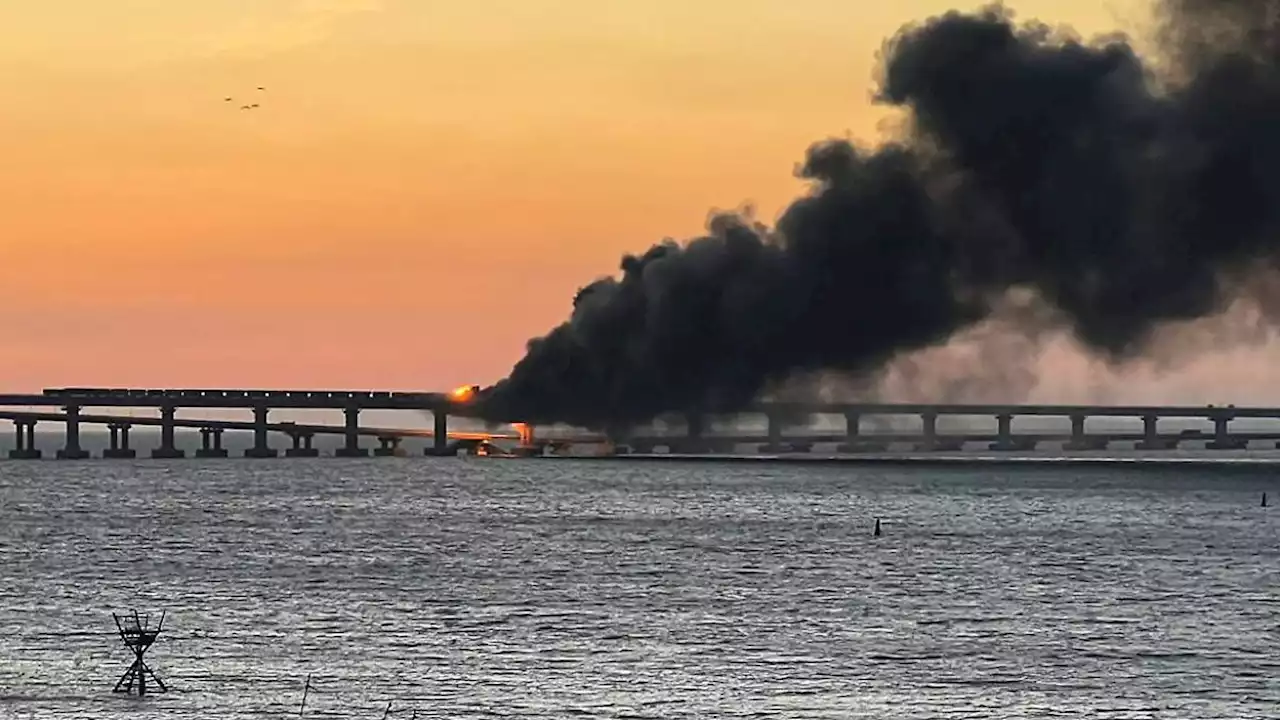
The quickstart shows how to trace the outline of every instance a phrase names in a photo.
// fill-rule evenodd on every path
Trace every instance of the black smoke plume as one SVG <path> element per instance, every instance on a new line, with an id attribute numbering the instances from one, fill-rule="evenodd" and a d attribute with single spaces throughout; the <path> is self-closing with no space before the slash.
<path id="1" fill-rule="evenodd" d="M 621 262 L 622 277 L 597 280 L 577 293 L 571 318 L 529 347 L 508 378 L 481 393 L 481 411 L 492 420 L 569 423 L 590 427 L 624 426 L 670 412 L 727 412 L 744 406 L 768 388 L 798 373 L 827 369 L 868 376 L 902 353 L 939 344 L 985 318 L 1014 290 L 1036 294 L 1085 347 L 1111 362 L 1140 355 L 1155 329 L 1167 323 L 1213 315 L 1244 294 L 1266 291 L 1280 255 L 1280 59 L 1274 21 L 1277 1 L 1167 0 L 1157 5 L 1159 52 L 1148 61 L 1121 35 L 1088 42 L 1038 23 L 1018 23 L 1002 6 L 947 14 L 905 27 L 884 44 L 878 100 L 905 110 L 909 123 L 903 140 L 868 150 L 837 140 L 812 146 L 798 173 L 813 185 L 770 229 L 733 214 L 713 218 L 707 235 L 682 245 L 668 241 Z M 1280 317 L 1274 298 L 1258 297 L 1260 306 Z"/>

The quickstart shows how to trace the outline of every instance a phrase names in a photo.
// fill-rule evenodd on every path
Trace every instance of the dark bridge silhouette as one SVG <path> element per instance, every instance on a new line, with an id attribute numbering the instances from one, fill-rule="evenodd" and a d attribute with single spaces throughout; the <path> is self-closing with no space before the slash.
<path id="1" fill-rule="evenodd" d="M 448 415 L 467 408 L 451 394 L 414 392 L 179 389 L 56 388 L 37 394 L 0 394 L 0 419 L 10 420 L 15 424 L 16 446 L 9 456 L 18 459 L 36 459 L 42 455 L 34 446 L 34 429 L 39 422 L 56 422 L 66 425 L 66 444 L 57 457 L 78 460 L 89 456 L 80 443 L 81 424 L 105 424 L 111 433 L 111 445 L 105 454 L 109 457 L 134 457 L 137 451 L 129 446 L 129 429 L 134 426 L 159 426 L 161 445 L 150 454 L 157 458 L 181 458 L 185 453 L 175 446 L 174 430 L 178 428 L 199 428 L 203 446 L 195 454 L 200 457 L 225 457 L 227 452 L 220 443 L 223 431 L 244 429 L 253 433 L 255 445 L 245 452 L 248 457 L 273 458 L 279 453 L 267 443 L 270 432 L 287 434 L 294 443 L 284 454 L 293 457 L 311 457 L 319 454 L 312 442 L 315 435 L 341 435 L 346 441 L 336 454 L 343 457 L 364 457 L 370 452 L 360 445 L 360 437 L 375 436 L 381 444 L 374 454 L 396 455 L 400 441 L 409 437 L 432 439 L 428 454 L 451 455 L 500 439 L 516 439 L 519 435 L 508 433 L 449 432 Z M 433 415 L 433 429 L 370 428 L 359 425 L 359 413 L 365 410 L 415 410 Z M 334 410 L 344 412 L 345 422 L 342 426 L 269 422 L 270 412 L 285 409 Z M 253 421 L 179 419 L 176 415 L 181 408 L 252 410 Z M 160 417 L 146 418 L 107 414 L 84 414 L 84 408 L 156 409 Z M 62 412 L 34 412 L 4 408 L 58 408 Z"/>
<path id="2" fill-rule="evenodd" d="M 103 425 L 110 432 L 110 446 L 103 452 L 107 458 L 135 458 L 138 452 L 130 445 L 130 431 L 134 426 L 159 427 L 164 435 L 166 427 L 200 430 L 203 446 L 195 452 L 196 457 L 226 457 L 230 454 L 222 445 L 222 434 L 227 431 L 255 431 L 260 427 L 253 422 L 243 421 L 175 418 L 167 424 L 163 419 L 106 414 L 98 415 L 80 414 L 77 423 Z M 321 451 L 313 446 L 316 435 L 346 435 L 349 431 L 343 426 L 281 422 L 266 424 L 266 431 L 283 434 L 292 439 L 292 445 L 283 452 L 288 457 L 318 457 Z M 14 422 L 19 446 L 9 453 L 15 459 L 37 459 L 42 455 L 34 447 L 34 427 L 41 422 L 67 423 L 71 417 L 65 413 L 45 413 L 0 411 L 0 419 Z M 373 452 L 380 456 L 400 455 L 400 443 L 407 438 L 435 439 L 433 430 L 365 427 L 356 428 L 356 436 L 377 438 L 379 445 Z M 497 440 L 519 440 L 518 434 L 460 432 L 454 431 L 446 434 L 445 454 L 457 454 Z M 153 452 L 153 457 L 183 458 L 184 452 L 174 447 L 169 453 L 162 448 Z M 64 459 L 88 458 L 88 452 L 83 450 L 77 455 L 69 448 L 58 451 L 58 457 Z M 275 456 L 275 450 L 269 448 L 268 453 L 254 455 L 261 457 Z"/>
<path id="3" fill-rule="evenodd" d="M 81 458 L 88 456 L 80 444 L 80 426 L 85 423 L 106 425 L 114 436 L 108 456 L 133 457 L 127 436 L 130 425 L 158 426 L 161 446 L 152 452 L 153 457 L 183 457 L 174 444 L 175 428 L 200 428 L 204 442 L 196 456 L 224 457 L 220 436 L 226 430 L 253 432 L 254 444 L 245 454 L 251 457 L 274 457 L 279 453 L 268 444 L 269 433 L 284 433 L 294 442 L 284 454 L 297 457 L 318 455 L 310 440 L 317 434 L 340 435 L 345 439 L 338 456 L 361 457 L 370 454 L 359 439 L 373 435 L 383 444 L 375 454 L 394 454 L 400 440 L 409 437 L 431 438 L 428 455 L 445 455 L 519 437 L 521 454 L 534 454 L 581 445 L 602 445 L 607 451 L 648 453 L 662 446 L 676 453 L 711 453 L 746 444 L 759 445 L 763 452 L 806 452 L 816 443 L 837 442 L 837 452 L 883 451 L 889 444 L 908 442 L 920 451 L 957 450 L 966 443 L 985 442 L 995 451 L 1029 450 L 1044 441 L 1062 441 L 1069 450 L 1105 449 L 1111 442 L 1134 440 L 1142 450 L 1173 449 L 1185 440 L 1206 440 L 1213 449 L 1242 449 L 1251 441 L 1280 441 L 1280 432 L 1242 432 L 1229 426 L 1237 418 L 1280 419 L 1280 408 L 1219 406 L 1160 406 L 877 404 L 806 402 L 761 402 L 741 412 L 766 417 L 765 433 L 707 433 L 707 416 L 692 413 L 683 417 L 684 432 L 672 435 L 640 430 L 603 434 L 571 429 L 533 428 L 517 433 L 455 433 L 448 430 L 448 417 L 475 417 L 466 393 L 368 391 L 212 389 L 58 388 L 35 394 L 0 394 L 0 418 L 14 421 L 18 442 L 12 458 L 40 457 L 33 444 L 35 424 L 43 421 L 66 425 L 66 442 L 58 457 Z M 431 430 L 361 427 L 360 412 L 367 410 L 412 410 L 432 415 Z M 273 410 L 339 410 L 346 421 L 341 425 L 304 425 L 269 421 Z M 943 433 L 938 430 L 938 419 L 950 416 L 995 418 L 996 432 Z M 1068 418 L 1070 432 L 1014 432 L 1012 419 L 1025 416 Z M 915 432 L 888 432 L 862 427 L 865 417 L 915 416 L 922 428 Z M 1141 418 L 1141 432 L 1086 432 L 1086 420 L 1100 417 Z M 219 421 L 177 418 L 182 409 L 252 410 L 252 421 Z M 843 415 L 845 433 L 817 433 L 801 427 L 800 418 L 815 415 Z M 1160 432 L 1159 421 L 1177 418 L 1211 422 L 1213 431 Z M 157 409 L 157 419 L 85 413 L 86 408 Z M 32 412 L 29 408 L 48 408 L 51 412 Z"/>

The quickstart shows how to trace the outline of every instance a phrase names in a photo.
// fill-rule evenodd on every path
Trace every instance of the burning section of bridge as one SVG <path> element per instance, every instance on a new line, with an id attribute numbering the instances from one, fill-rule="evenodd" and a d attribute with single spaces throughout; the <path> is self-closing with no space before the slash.
<path id="1" fill-rule="evenodd" d="M 449 392 L 449 396 L 452 401 L 460 403 L 467 403 L 474 399 L 479 391 L 479 385 L 463 385 Z"/>
<path id="2" fill-rule="evenodd" d="M 571 444 L 563 440 L 545 439 L 540 441 L 536 438 L 533 425 L 525 422 L 511 422 L 507 424 L 517 436 L 518 440 L 516 447 L 511 449 L 501 447 L 492 441 L 502 438 L 510 438 L 509 434 L 492 434 L 471 448 L 471 453 L 478 456 L 497 456 L 508 457 L 514 455 L 526 456 L 540 454 L 549 449 L 554 452 L 566 451 Z M 449 392 L 448 397 L 453 403 L 483 405 L 486 399 L 479 385 L 470 384 L 458 387 Z M 612 444 L 606 443 L 608 452 L 612 453 Z M 483 408 L 479 408 L 481 416 L 484 416 Z"/>
<path id="3" fill-rule="evenodd" d="M 477 433 L 481 441 L 471 449 L 474 454 L 480 456 L 508 456 L 512 453 L 497 445 L 493 441 L 503 437 L 511 437 L 506 435 L 483 433 Z M 532 425 L 525 423 L 510 423 L 510 427 L 517 435 L 518 440 L 517 451 L 529 451 L 536 448 L 533 429 Z M 467 404 L 475 402 L 480 394 L 480 385 L 470 384 L 457 387 L 447 394 L 452 403 Z"/>
<path id="4" fill-rule="evenodd" d="M 517 433 L 519 437 L 519 445 L 522 447 L 532 447 L 534 444 L 534 434 L 532 425 L 524 423 L 512 423 L 512 427 Z"/>

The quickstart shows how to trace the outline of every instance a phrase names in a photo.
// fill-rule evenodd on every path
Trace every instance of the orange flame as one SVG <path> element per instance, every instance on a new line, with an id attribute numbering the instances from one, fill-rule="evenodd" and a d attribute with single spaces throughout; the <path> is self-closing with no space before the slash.
<path id="1" fill-rule="evenodd" d="M 465 385 L 454 389 L 449 394 L 450 399 L 456 402 L 468 402 L 475 396 L 478 391 L 478 386 L 474 385 Z"/>
<path id="2" fill-rule="evenodd" d="M 531 425 L 524 423 L 513 423 L 512 426 L 519 435 L 519 442 L 522 447 L 528 447 L 533 445 L 534 437 L 533 429 Z"/>

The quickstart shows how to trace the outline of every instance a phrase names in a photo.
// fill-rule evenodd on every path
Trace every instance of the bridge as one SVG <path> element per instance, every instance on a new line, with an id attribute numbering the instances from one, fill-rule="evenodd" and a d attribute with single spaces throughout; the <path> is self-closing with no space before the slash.
<path id="1" fill-rule="evenodd" d="M 105 458 L 136 458 L 137 452 L 130 444 L 130 432 L 134 426 L 161 428 L 162 446 L 151 453 L 155 458 L 182 458 L 186 453 L 177 448 L 172 431 L 179 428 L 200 430 L 202 446 L 194 452 L 196 457 L 209 458 L 229 457 L 229 453 L 222 443 L 223 432 L 234 430 L 256 432 L 260 427 L 252 422 L 202 419 L 174 419 L 167 424 L 163 419 L 116 415 L 80 415 L 74 426 L 68 413 L 50 413 L 0 411 L 0 420 L 12 421 L 15 425 L 16 447 L 10 451 L 10 459 L 39 459 L 43 453 L 34 446 L 34 430 L 39 422 L 52 422 L 75 427 L 82 423 L 104 425 L 110 433 L 110 445 L 104 452 Z M 340 426 L 281 422 L 267 424 L 263 430 L 287 435 L 293 443 L 284 453 L 287 457 L 318 457 L 321 451 L 313 446 L 316 435 L 347 435 L 348 429 Z M 375 437 L 380 445 L 372 451 L 379 456 L 400 456 L 400 443 L 407 438 L 426 438 L 434 440 L 433 430 L 357 427 L 355 433 L 361 437 Z M 519 434 L 505 433 L 448 432 L 446 436 L 446 454 L 476 447 L 498 440 L 519 440 Z M 75 440 L 56 454 L 61 459 L 83 459 L 90 455 L 79 446 L 77 431 Z M 277 451 L 269 446 L 266 452 L 249 450 L 251 457 L 276 457 Z M 339 453 L 354 457 L 359 455 L 344 453 L 345 447 Z"/>
<path id="2" fill-rule="evenodd" d="M 1192 429 L 1151 435 L 1144 432 L 1120 431 L 1090 433 L 1082 437 L 1074 437 L 1068 433 L 1020 432 L 1005 437 L 997 433 L 970 432 L 940 433 L 931 437 L 909 432 L 877 432 L 860 434 L 855 441 L 842 434 L 809 432 L 782 436 L 736 433 L 716 433 L 695 438 L 660 434 L 633 435 L 622 442 L 597 434 L 555 433 L 541 434 L 529 445 L 530 449 L 562 450 L 581 445 L 600 445 L 610 448 L 612 453 L 650 454 L 660 449 L 679 454 L 736 453 L 743 446 L 752 446 L 766 454 L 809 453 L 818 445 L 828 444 L 839 454 L 888 452 L 896 445 L 908 445 L 915 452 L 959 452 L 975 442 L 993 451 L 1032 451 L 1044 443 L 1062 443 L 1064 449 L 1076 451 L 1105 450 L 1113 443 L 1132 442 L 1141 450 L 1170 450 L 1178 448 L 1182 442 L 1205 441 L 1209 449 L 1246 449 L 1251 442 L 1270 441 L 1280 446 L 1280 431 L 1233 431 L 1226 442 L 1218 441 L 1212 433 Z"/>
<path id="3" fill-rule="evenodd" d="M 430 438 L 432 442 L 427 454 L 448 455 L 500 439 L 519 439 L 518 434 L 449 432 L 449 414 L 467 414 L 466 402 L 475 391 L 474 386 L 447 393 L 369 391 L 202 389 L 56 388 L 37 394 L 0 394 L 0 420 L 11 420 L 15 427 L 15 446 L 9 457 L 16 459 L 37 459 L 42 455 L 34 446 L 35 426 L 41 422 L 54 422 L 65 425 L 66 446 L 56 454 L 63 459 L 83 459 L 89 455 L 80 445 L 80 426 L 86 424 L 106 425 L 112 437 L 106 457 L 135 457 L 137 452 L 128 445 L 129 429 L 134 426 L 160 427 L 160 446 L 150 453 L 157 458 L 180 458 L 186 454 L 175 446 L 176 428 L 198 428 L 202 435 L 202 448 L 195 454 L 200 457 L 225 457 L 228 453 L 221 446 L 221 434 L 228 430 L 252 431 L 255 445 L 245 452 L 248 457 L 267 458 L 279 455 L 267 440 L 271 432 L 287 434 L 294 443 L 285 456 L 308 457 L 319 455 L 312 442 L 315 435 L 342 435 L 345 444 L 336 453 L 343 457 L 364 457 L 370 452 L 359 445 L 361 437 L 376 436 L 382 445 L 374 454 L 396 454 L 400 441 L 408 437 Z M 359 413 L 368 410 L 408 410 L 429 413 L 433 418 L 432 430 L 361 427 Z M 346 422 L 341 426 L 269 422 L 272 410 L 341 410 Z M 252 410 L 252 422 L 177 418 L 179 409 Z M 158 409 L 158 418 L 143 418 L 113 414 L 84 414 L 86 408 Z M 62 412 L 31 412 L 12 408 L 57 408 Z"/>
<path id="4" fill-rule="evenodd" d="M 612 452 L 649 453 L 661 447 L 673 452 L 710 453 L 745 444 L 756 445 L 764 452 L 806 452 L 818 443 L 835 443 L 837 452 L 880 451 L 895 443 L 910 443 L 918 451 L 957 450 L 967 443 L 984 442 L 993 450 L 1028 450 L 1045 441 L 1062 441 L 1068 450 L 1103 450 L 1112 442 L 1135 440 L 1140 449 L 1173 449 L 1186 440 L 1205 440 L 1212 449 L 1242 449 L 1254 441 L 1280 441 L 1280 432 L 1246 432 L 1230 428 L 1231 421 L 1242 418 L 1280 420 L 1280 408 L 1220 406 L 1141 406 L 843 403 L 820 402 L 760 402 L 738 415 L 759 414 L 767 420 L 765 433 L 708 433 L 709 415 L 690 413 L 683 416 L 684 433 L 671 435 L 643 431 L 603 434 L 571 429 L 537 428 L 518 433 L 458 433 L 448 431 L 449 417 L 475 417 L 475 409 L 469 402 L 477 389 L 473 386 L 450 392 L 206 389 L 54 388 L 35 394 L 0 394 L 0 419 L 14 422 L 17 442 L 11 458 L 40 457 L 34 446 L 34 428 L 39 422 L 63 424 L 67 441 L 57 456 L 70 459 L 88 456 L 80 445 L 81 424 L 106 425 L 113 437 L 108 457 L 132 457 L 135 452 L 128 445 L 128 428 L 135 425 L 160 427 L 160 445 L 151 456 L 170 459 L 184 456 L 174 443 L 175 428 L 197 428 L 202 435 L 201 457 L 224 457 L 220 441 L 223 431 L 248 431 L 255 443 L 245 454 L 250 457 L 275 457 L 280 453 L 267 442 L 271 433 L 285 434 L 293 441 L 285 456 L 306 457 L 318 454 L 310 440 L 316 435 L 339 435 L 345 440 L 336 455 L 361 458 L 370 452 L 360 445 L 361 438 L 373 436 L 383 445 L 374 454 L 393 454 L 404 437 L 431 438 L 427 455 L 448 455 L 496 440 L 518 440 L 521 454 L 533 454 L 585 445 L 600 445 Z M 432 415 L 432 429 L 367 428 L 359 424 L 360 412 L 372 410 L 411 410 Z M 270 422 L 273 410 L 336 410 L 345 416 L 342 426 Z M 995 418 L 996 432 L 939 433 L 938 419 L 951 416 Z M 1060 417 L 1070 421 L 1070 432 L 1014 432 L 1014 417 Z M 1086 420 L 1101 417 L 1142 419 L 1142 432 L 1086 433 Z M 891 432 L 863 427 L 866 417 L 915 416 L 921 424 L 919 432 Z M 219 421 L 177 418 L 183 409 L 251 410 L 253 421 Z M 844 433 L 817 433 L 805 427 L 802 419 L 817 415 L 841 415 L 844 419 Z M 1213 431 L 1161 432 L 1159 422 L 1171 419 L 1202 420 L 1212 424 Z M 157 409 L 156 419 L 85 413 L 88 408 Z"/>

